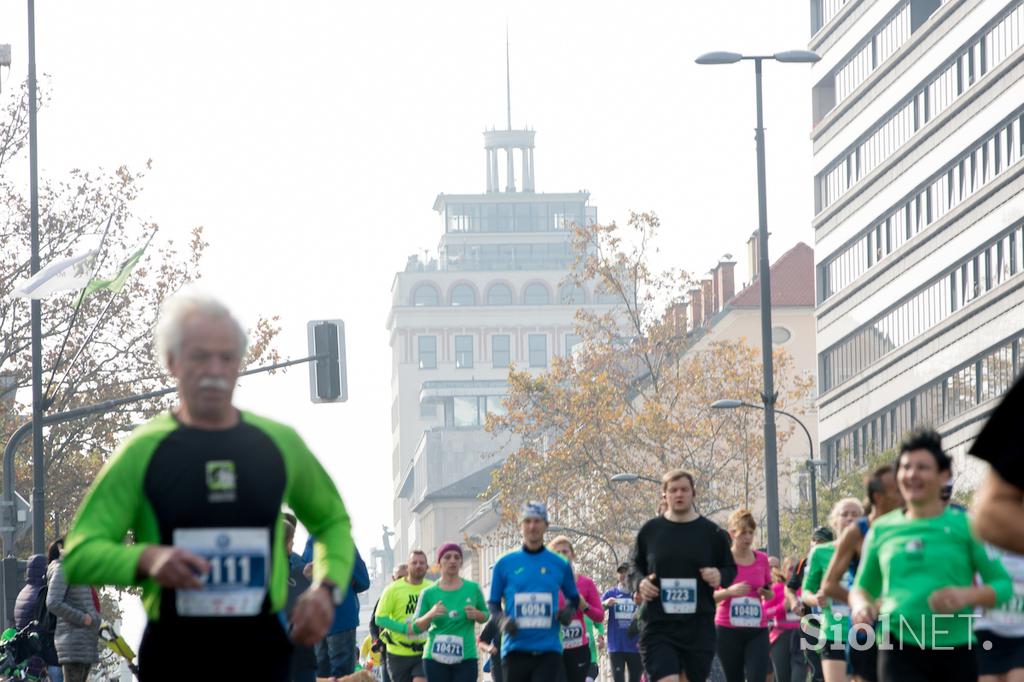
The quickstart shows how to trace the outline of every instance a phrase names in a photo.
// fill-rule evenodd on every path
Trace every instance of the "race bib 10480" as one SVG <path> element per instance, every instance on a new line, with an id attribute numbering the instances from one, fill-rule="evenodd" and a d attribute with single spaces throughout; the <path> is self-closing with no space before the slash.
<path id="1" fill-rule="evenodd" d="M 668 614 L 691 614 L 696 612 L 697 602 L 697 587 L 695 578 L 661 578 L 661 600 L 664 611 Z"/>
<path id="2" fill-rule="evenodd" d="M 553 599 L 551 593 L 517 593 L 514 598 L 514 608 L 515 620 L 519 628 L 533 629 L 550 628 L 553 623 Z"/>
<path id="3" fill-rule="evenodd" d="M 749 597 L 733 597 L 730 602 L 729 621 L 731 626 L 736 627 L 760 627 L 762 618 L 762 606 L 759 598 Z"/>
<path id="4" fill-rule="evenodd" d="M 210 571 L 201 577 L 204 583 L 203 588 L 190 590 L 176 589 L 176 606 L 178 615 L 188 617 L 219 616 L 250 616 L 259 614 L 266 596 L 270 558 L 270 534 L 267 528 L 217 528 L 213 529 L 176 529 L 173 534 L 173 544 L 205 558 L 210 564 Z"/>

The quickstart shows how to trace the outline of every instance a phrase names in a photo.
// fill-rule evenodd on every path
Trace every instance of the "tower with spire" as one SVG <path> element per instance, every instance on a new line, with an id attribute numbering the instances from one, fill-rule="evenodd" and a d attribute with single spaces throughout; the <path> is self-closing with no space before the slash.
<path id="1" fill-rule="evenodd" d="M 463 526 L 480 505 L 479 495 L 487 489 L 492 473 L 517 444 L 496 439 L 484 430 L 487 414 L 503 412 L 509 365 L 539 373 L 549 370 L 554 357 L 569 355 L 577 341 L 574 318 L 580 306 L 606 310 L 615 302 L 592 287 L 578 287 L 567 281 L 573 264 L 572 227 L 597 220 L 587 192 L 547 193 L 535 191 L 534 130 L 512 130 L 509 66 L 506 60 L 506 129 L 485 131 L 486 183 L 484 193 L 438 194 L 433 207 L 440 217 L 442 229 L 436 253 L 409 257 L 405 270 L 396 274 L 392 289 L 392 304 L 387 321 L 393 358 L 392 405 L 395 547 L 397 561 L 416 547 L 431 552 L 444 542 L 463 539 Z"/>

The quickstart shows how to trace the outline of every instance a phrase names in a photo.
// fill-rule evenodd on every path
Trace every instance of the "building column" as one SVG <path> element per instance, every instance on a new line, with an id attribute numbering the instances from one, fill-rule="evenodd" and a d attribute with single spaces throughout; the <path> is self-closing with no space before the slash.
<path id="1" fill-rule="evenodd" d="M 515 182 L 514 159 L 514 149 L 511 147 L 506 147 L 507 173 L 506 192 L 516 192 Z"/>
<path id="2" fill-rule="evenodd" d="M 491 160 L 490 158 L 491 152 L 489 149 L 485 149 L 486 173 L 487 182 L 486 189 L 488 193 L 493 191 L 493 185 L 491 169 Z"/>
<path id="3" fill-rule="evenodd" d="M 500 184 L 498 169 L 498 156 L 496 147 L 489 150 L 490 156 L 491 174 L 493 185 L 493 191 L 499 191 Z"/>
<path id="4" fill-rule="evenodd" d="M 535 190 L 534 173 L 534 149 L 531 147 L 524 150 L 524 166 L 526 166 L 524 184 L 524 190 L 532 192 Z"/>

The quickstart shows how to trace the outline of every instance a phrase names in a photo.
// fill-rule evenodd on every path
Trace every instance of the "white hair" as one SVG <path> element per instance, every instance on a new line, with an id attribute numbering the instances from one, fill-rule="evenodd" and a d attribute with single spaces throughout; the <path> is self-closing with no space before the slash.
<path id="1" fill-rule="evenodd" d="M 211 296 L 197 291 L 182 290 L 164 301 L 155 329 L 155 351 L 158 359 L 166 367 L 170 358 L 177 355 L 181 348 L 184 323 L 191 316 L 197 314 L 212 318 L 228 319 L 235 328 L 239 339 L 239 359 L 244 360 L 248 343 L 246 331 L 225 305 Z"/>

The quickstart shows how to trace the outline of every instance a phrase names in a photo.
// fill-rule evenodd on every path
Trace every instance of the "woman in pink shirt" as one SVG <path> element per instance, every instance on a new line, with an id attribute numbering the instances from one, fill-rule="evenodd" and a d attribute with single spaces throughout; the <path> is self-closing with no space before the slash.
<path id="1" fill-rule="evenodd" d="M 788 556 L 779 569 L 772 564 L 772 589 L 775 596 L 764 603 L 764 610 L 771 626 L 769 656 L 775 673 L 774 682 L 793 682 L 806 680 L 806 663 L 799 645 L 799 632 L 800 616 L 787 607 L 785 595 L 785 584 L 792 572 L 794 563 Z"/>
<path id="2" fill-rule="evenodd" d="M 765 553 L 752 550 L 752 544 L 756 523 L 751 512 L 741 508 L 729 516 L 728 525 L 732 540 L 732 553 L 737 566 L 737 575 L 731 586 L 720 589 L 713 594 L 717 605 L 715 621 L 717 628 L 717 653 L 728 682 L 765 682 L 769 668 L 769 633 L 764 601 L 774 598 L 768 557 Z"/>
<path id="3" fill-rule="evenodd" d="M 600 595 L 594 582 L 589 577 L 576 573 L 576 583 L 580 598 L 580 606 L 569 625 L 562 627 L 563 651 L 563 659 L 567 682 L 585 682 L 589 671 L 591 658 L 586 626 L 584 620 L 584 614 L 595 623 L 602 623 L 605 615 Z M 563 556 L 572 564 L 575 558 L 573 545 L 567 536 L 558 536 L 548 544 L 549 549 Z M 560 594 L 560 609 L 565 598 Z"/>

